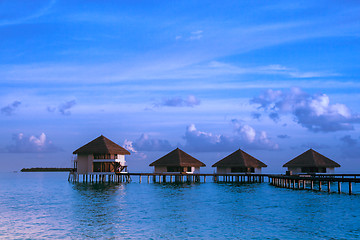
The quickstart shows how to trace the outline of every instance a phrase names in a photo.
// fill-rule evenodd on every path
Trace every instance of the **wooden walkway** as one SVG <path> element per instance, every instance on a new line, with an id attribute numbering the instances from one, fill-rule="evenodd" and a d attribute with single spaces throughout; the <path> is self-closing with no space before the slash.
<path id="1" fill-rule="evenodd" d="M 269 182 L 272 186 L 297 190 L 307 190 L 332 192 L 330 187 L 335 185 L 337 193 L 343 193 L 342 188 L 344 184 L 348 184 L 347 193 L 353 194 L 353 183 L 360 183 L 360 174 L 302 174 L 298 175 L 254 174 L 212 174 L 196 173 L 192 174 L 174 173 L 128 173 L 124 172 L 118 173 L 98 173 L 78 174 L 74 172 L 70 172 L 68 181 L 73 182 L 94 183 L 113 182 L 117 183 L 134 181 L 138 180 L 139 183 L 145 182 L 150 183 L 176 183 L 193 182 L 198 183 L 202 182 L 229 183 L 256 183 Z"/>
<path id="2" fill-rule="evenodd" d="M 97 182 L 129 182 L 133 179 L 138 179 L 139 183 L 146 181 L 149 183 L 163 183 L 168 182 L 172 183 L 183 182 L 208 182 L 206 181 L 215 182 L 247 182 L 252 183 L 256 182 L 260 183 L 268 180 L 267 174 L 206 174 L 196 173 L 192 174 L 170 173 L 98 173 L 78 174 L 73 172 L 69 174 L 68 181 L 75 182 L 90 182 L 88 183 Z"/>
<path id="3" fill-rule="evenodd" d="M 271 185 L 278 187 L 285 188 L 302 190 L 306 190 L 323 191 L 324 185 L 326 186 L 326 191 L 330 193 L 331 191 L 331 185 L 337 184 L 337 193 L 342 193 L 342 184 L 348 184 L 348 194 L 353 194 L 353 183 L 360 183 L 360 174 L 303 174 L 301 175 L 268 175 L 269 181 Z"/>

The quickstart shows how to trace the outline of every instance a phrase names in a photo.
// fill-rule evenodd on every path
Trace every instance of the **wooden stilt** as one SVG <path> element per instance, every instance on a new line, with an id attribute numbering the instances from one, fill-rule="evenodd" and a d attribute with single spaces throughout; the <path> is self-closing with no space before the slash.
<path id="1" fill-rule="evenodd" d="M 340 195 L 341 191 L 341 182 L 339 180 L 338 185 L 338 192 Z"/>
<path id="2" fill-rule="evenodd" d="M 353 194 L 352 193 L 352 182 L 349 182 L 349 195 Z"/>

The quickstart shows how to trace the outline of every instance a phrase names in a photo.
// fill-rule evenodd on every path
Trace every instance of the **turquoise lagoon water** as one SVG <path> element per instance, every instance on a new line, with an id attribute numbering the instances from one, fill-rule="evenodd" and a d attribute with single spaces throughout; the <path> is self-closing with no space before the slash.
<path id="1" fill-rule="evenodd" d="M 213 183 L 181 184 L 136 182 L 119 184 L 74 184 L 67 182 L 67 173 L 1 173 L 0 178 L 0 239 L 7 239 L 356 239 L 360 238 L 360 195 L 353 195 L 283 189 L 271 186 L 267 183 L 243 184 L 227 184 Z"/>

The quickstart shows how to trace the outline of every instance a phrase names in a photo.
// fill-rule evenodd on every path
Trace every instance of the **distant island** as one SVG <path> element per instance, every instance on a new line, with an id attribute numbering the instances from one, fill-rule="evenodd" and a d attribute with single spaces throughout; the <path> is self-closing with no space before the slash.
<path id="1" fill-rule="evenodd" d="M 52 167 L 54 168 L 47 168 L 37 167 L 35 168 L 25 168 L 21 169 L 21 172 L 69 172 L 73 170 L 73 168 L 58 168 Z"/>

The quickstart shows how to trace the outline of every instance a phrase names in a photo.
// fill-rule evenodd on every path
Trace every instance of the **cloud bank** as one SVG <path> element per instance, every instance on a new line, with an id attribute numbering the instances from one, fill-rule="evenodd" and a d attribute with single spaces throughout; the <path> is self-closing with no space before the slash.
<path id="1" fill-rule="evenodd" d="M 62 150 L 58 147 L 53 144 L 52 141 L 48 140 L 46 135 L 45 133 L 41 133 L 41 135 L 37 137 L 32 135 L 30 136 L 26 136 L 22 133 L 18 133 L 20 134 L 14 134 L 12 139 L 14 143 L 6 148 L 7 152 L 14 153 L 44 153 L 57 152 Z"/>
<path id="2" fill-rule="evenodd" d="M 232 120 L 235 129 L 236 135 L 228 136 L 221 134 L 214 134 L 212 133 L 199 131 L 194 124 L 190 124 L 187 128 L 184 138 L 185 140 L 184 149 L 189 151 L 206 152 L 220 152 L 233 151 L 238 148 L 253 149 L 258 149 L 271 150 L 278 149 L 279 146 L 267 137 L 267 133 L 264 131 L 259 132 L 250 126 L 241 124 L 238 120 Z"/>
<path id="3" fill-rule="evenodd" d="M 150 138 L 149 134 L 143 133 L 139 138 L 134 141 L 133 141 L 126 139 L 123 146 L 127 149 L 135 153 L 139 152 L 140 151 L 168 151 L 172 149 L 173 147 L 168 140 Z"/>
<path id="4" fill-rule="evenodd" d="M 142 151 L 164 151 L 166 152 L 172 150 L 176 147 L 180 147 L 186 151 L 195 152 L 224 152 L 233 151 L 239 148 L 250 149 L 274 150 L 279 148 L 278 144 L 274 143 L 267 135 L 266 131 L 257 131 L 249 125 L 242 125 L 237 119 L 232 121 L 235 131 L 235 135 L 228 136 L 221 134 L 215 134 L 208 132 L 199 131 L 193 123 L 187 126 L 183 139 L 186 140 L 184 144 L 173 145 L 167 140 L 150 138 L 148 134 L 142 134 L 136 141 L 125 140 L 123 146 L 127 149 L 135 153 Z"/>
<path id="5" fill-rule="evenodd" d="M 259 105 L 259 109 L 268 112 L 271 119 L 276 122 L 280 121 L 281 116 L 287 114 L 291 114 L 297 123 L 313 132 L 330 132 L 352 130 L 354 129 L 354 123 L 360 123 L 360 116 L 352 113 L 346 105 L 337 103 L 335 104 L 330 104 L 330 98 L 325 94 L 316 94 L 312 95 L 304 92 L 298 88 L 292 88 L 291 90 L 286 92 L 278 90 L 276 91 L 270 89 L 259 96 L 254 98 L 249 102 Z"/>

